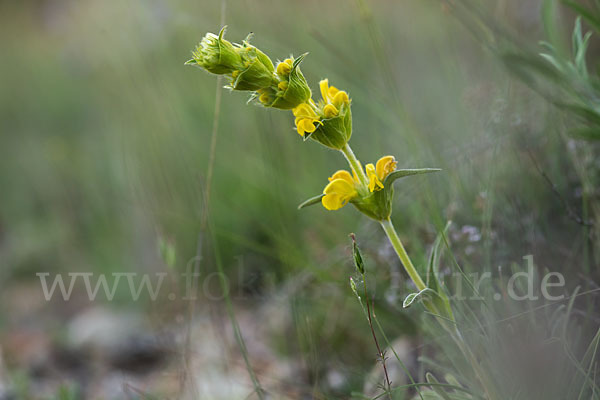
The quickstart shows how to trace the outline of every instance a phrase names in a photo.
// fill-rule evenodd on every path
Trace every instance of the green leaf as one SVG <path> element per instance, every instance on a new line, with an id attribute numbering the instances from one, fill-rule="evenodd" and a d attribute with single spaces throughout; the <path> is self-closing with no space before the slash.
<path id="1" fill-rule="evenodd" d="M 433 391 L 445 400 L 452 400 L 448 394 L 444 391 L 444 389 L 439 386 L 439 382 L 431 372 L 427 372 L 425 376 L 428 383 L 432 383 L 431 387 Z"/>
<path id="2" fill-rule="evenodd" d="M 427 278 L 426 282 L 428 287 L 432 289 L 442 295 L 443 292 L 440 284 L 438 274 L 440 265 L 440 259 L 442 252 L 440 249 L 440 245 L 442 241 L 443 237 L 447 232 L 451 224 L 451 221 L 448 221 L 443 231 L 438 234 L 434 242 L 429 259 L 428 266 L 428 271 Z"/>
<path id="3" fill-rule="evenodd" d="M 542 6 L 542 20 L 544 29 L 547 37 L 552 45 L 559 50 L 560 54 L 564 54 L 565 45 L 562 39 L 563 36 L 558 28 L 559 26 L 558 20 L 559 20 L 557 9 L 557 2 L 554 0 L 544 0 Z"/>
<path id="4" fill-rule="evenodd" d="M 545 53 L 540 53 L 539 55 L 546 60 L 556 68 L 557 70 L 562 71 L 562 66 L 560 63 L 553 55 Z"/>
<path id="5" fill-rule="evenodd" d="M 300 209 L 319 203 L 324 195 L 325 194 L 322 194 L 318 195 L 308 199 L 302 203 L 298 206 L 298 209 Z"/>
<path id="6" fill-rule="evenodd" d="M 569 0 L 563 0 L 562 3 L 574 10 L 578 14 L 586 20 L 596 31 L 600 32 L 600 18 L 592 13 L 591 11 L 579 4 L 573 1 Z"/>
<path id="7" fill-rule="evenodd" d="M 452 310 L 449 299 L 440 282 L 439 278 L 440 260 L 443 249 L 439 248 L 452 222 L 448 221 L 444 229 L 437 236 L 432 247 L 428 263 L 427 277 L 426 282 L 427 286 L 433 290 L 438 295 L 432 299 L 432 301 L 442 315 L 452 320 L 454 319 Z"/>
<path id="8" fill-rule="evenodd" d="M 389 174 L 385 179 L 383 183 L 385 187 L 392 184 L 395 180 L 408 176 L 429 173 L 442 171 L 438 168 L 423 168 L 421 169 L 403 169 L 397 170 Z"/>
<path id="9" fill-rule="evenodd" d="M 383 180 L 384 190 L 377 192 L 378 198 L 379 203 L 387 207 L 387 215 L 382 216 L 387 219 L 391 213 L 394 192 L 393 183 L 398 179 L 408 176 L 422 174 L 441 171 L 441 169 L 433 168 L 425 168 L 421 169 L 403 169 L 397 170 L 391 173 Z"/>
<path id="10" fill-rule="evenodd" d="M 292 66 L 292 69 L 294 69 L 298 67 L 299 65 L 303 60 L 309 53 L 307 52 L 303 54 L 294 59 Z"/>
<path id="11" fill-rule="evenodd" d="M 425 296 L 429 296 L 433 294 L 437 295 L 437 293 L 433 290 L 429 288 L 425 288 L 417 293 L 412 293 L 410 294 L 404 299 L 403 304 L 403 308 L 407 308 L 411 306 L 414 302 L 420 298 L 422 298 Z"/>
<path id="12" fill-rule="evenodd" d="M 506 68 L 530 85 L 535 83 L 537 80 L 534 73 L 535 72 L 540 74 L 551 80 L 555 80 L 560 78 L 559 73 L 550 65 L 539 57 L 527 54 L 508 51 L 500 54 L 501 59 Z"/>

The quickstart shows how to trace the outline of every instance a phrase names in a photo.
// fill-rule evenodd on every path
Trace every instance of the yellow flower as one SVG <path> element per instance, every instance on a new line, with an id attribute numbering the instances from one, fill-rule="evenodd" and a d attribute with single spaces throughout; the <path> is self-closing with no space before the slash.
<path id="1" fill-rule="evenodd" d="M 336 210 L 342 208 L 349 201 L 358 195 L 356 187 L 357 180 L 347 171 L 343 170 L 339 170 L 329 178 L 330 183 L 325 188 L 323 192 L 325 195 L 321 200 L 324 207 L 328 210 Z"/>
<path id="2" fill-rule="evenodd" d="M 366 165 L 366 171 L 367 177 L 369 180 L 368 186 L 370 191 L 373 192 L 376 190 L 381 190 L 384 186 L 380 179 L 378 177 L 376 173 L 376 169 L 374 165 L 370 163 Z"/>
<path id="3" fill-rule="evenodd" d="M 278 83 L 278 89 L 284 91 L 288 88 L 289 85 L 287 81 L 282 81 Z"/>
<path id="4" fill-rule="evenodd" d="M 397 161 L 395 160 L 394 156 L 384 156 L 379 159 L 376 164 L 376 173 L 380 180 L 384 180 L 390 173 L 396 170 Z"/>
<path id="5" fill-rule="evenodd" d="M 371 192 L 383 189 L 384 185 L 382 183 L 388 175 L 396 169 L 397 162 L 393 156 L 384 156 L 377 161 L 376 166 L 371 163 L 366 165 L 366 172 L 369 182 L 368 187 Z"/>
<path id="6" fill-rule="evenodd" d="M 287 77 L 290 73 L 292 69 L 293 60 L 289 58 L 279 63 L 277 66 L 276 70 L 277 74 L 283 77 Z"/>
<path id="7" fill-rule="evenodd" d="M 322 97 L 325 104 L 324 108 L 324 112 L 327 118 L 331 118 L 337 115 L 342 105 L 349 103 L 349 98 L 347 93 L 338 89 L 333 86 L 330 87 L 328 83 L 328 79 L 322 79 L 319 84 Z"/>
<path id="8" fill-rule="evenodd" d="M 295 117 L 295 122 L 297 129 L 298 133 L 303 136 L 307 133 L 313 133 L 316 129 L 315 122 L 319 124 L 319 117 L 315 111 L 308 103 L 303 103 L 293 109 L 293 113 Z"/>
<path id="9" fill-rule="evenodd" d="M 335 106 L 331 104 L 327 104 L 323 109 L 323 113 L 326 119 L 327 118 L 332 118 L 338 115 L 338 110 Z"/>
<path id="10" fill-rule="evenodd" d="M 349 173 L 348 171 L 344 170 L 339 170 L 330 177 L 327 179 L 331 182 L 337 179 L 343 179 L 353 184 L 358 182 L 358 178 L 354 175 L 354 176 Z"/>

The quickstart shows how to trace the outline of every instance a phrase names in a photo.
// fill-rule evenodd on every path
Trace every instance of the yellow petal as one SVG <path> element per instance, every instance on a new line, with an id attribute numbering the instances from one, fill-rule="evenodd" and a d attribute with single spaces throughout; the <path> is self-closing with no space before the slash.
<path id="1" fill-rule="evenodd" d="M 266 104 L 270 102 L 270 98 L 269 93 L 265 92 L 263 92 L 259 97 L 259 101 L 264 104 Z"/>
<path id="2" fill-rule="evenodd" d="M 369 182 L 368 186 L 370 191 L 373 192 L 373 191 L 382 189 L 384 187 L 377 175 L 375 170 L 375 166 L 371 163 L 370 163 L 366 165 L 366 171 Z"/>
<path id="3" fill-rule="evenodd" d="M 278 88 L 281 90 L 286 90 L 288 87 L 288 82 L 286 81 L 282 81 L 278 84 Z"/>
<path id="4" fill-rule="evenodd" d="M 282 76 L 288 76 L 291 71 L 292 66 L 292 62 L 291 59 L 287 59 L 283 62 L 280 62 L 277 66 L 276 70 L 277 74 L 281 75 Z"/>
<path id="5" fill-rule="evenodd" d="M 335 106 L 331 104 L 327 104 L 323 109 L 323 113 L 326 118 L 332 118 L 338 115 L 338 110 Z"/>
<path id="6" fill-rule="evenodd" d="M 353 182 L 345 179 L 335 179 L 329 183 L 325 188 L 323 192 L 324 194 L 337 193 L 343 195 L 353 196 L 356 192 Z"/>
<path id="7" fill-rule="evenodd" d="M 323 192 L 325 195 L 322 199 L 322 203 L 325 208 L 329 210 L 336 210 L 344 206 L 350 200 L 356 196 L 357 192 L 352 181 L 348 181 L 345 179 L 333 179 L 325 188 Z"/>
<path id="8" fill-rule="evenodd" d="M 315 131 L 316 130 L 316 126 L 314 125 L 313 120 L 304 118 L 300 120 L 297 125 L 298 129 L 302 129 L 303 132 L 307 132 L 310 133 Z"/>
<path id="9" fill-rule="evenodd" d="M 329 194 L 324 196 L 323 196 L 321 200 L 323 206 L 328 210 L 336 210 L 342 207 L 345 205 L 340 198 L 340 196 L 336 194 Z"/>
<path id="10" fill-rule="evenodd" d="M 327 94 L 329 102 L 332 102 L 333 98 L 341 91 L 335 87 L 331 86 L 332 87 L 329 87 Z"/>
<path id="11" fill-rule="evenodd" d="M 328 79 L 324 79 L 320 81 L 319 84 L 321 95 L 323 99 L 327 104 L 328 101 L 328 92 L 329 88 L 328 83 Z"/>
<path id="12" fill-rule="evenodd" d="M 347 181 L 352 184 L 354 184 L 354 180 L 350 173 L 348 171 L 344 170 L 339 170 L 333 174 L 330 178 L 328 178 L 330 182 L 337 179 L 342 179 Z"/>
<path id="13" fill-rule="evenodd" d="M 294 116 L 299 117 L 318 119 L 318 117 L 316 113 L 309 104 L 305 103 L 303 103 L 292 109 Z"/>
<path id="14" fill-rule="evenodd" d="M 343 104 L 347 104 L 349 103 L 349 99 L 348 94 L 344 91 L 339 91 L 333 96 L 332 103 L 332 104 L 338 108 L 339 109 Z"/>
<path id="15" fill-rule="evenodd" d="M 396 169 L 397 162 L 393 156 L 384 156 L 379 159 L 376 164 L 376 173 L 379 179 L 383 181 L 388 175 Z"/>
<path id="16" fill-rule="evenodd" d="M 297 130 L 298 134 L 299 134 L 304 137 L 304 134 L 305 132 L 302 125 L 299 123 L 303 120 L 297 118 L 295 123 L 296 125 Z"/>

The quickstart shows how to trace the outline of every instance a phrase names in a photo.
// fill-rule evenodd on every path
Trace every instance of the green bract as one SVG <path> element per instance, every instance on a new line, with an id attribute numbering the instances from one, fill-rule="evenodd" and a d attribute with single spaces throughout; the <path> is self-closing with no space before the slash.
<path id="1" fill-rule="evenodd" d="M 215 74 L 229 74 L 239 69 L 243 68 L 242 58 L 237 48 L 230 42 L 223 38 L 227 27 L 223 27 L 218 36 L 212 33 L 207 33 L 203 38 L 197 48 L 192 52 L 193 58 L 185 63 L 188 65 L 195 65 Z"/>
<path id="2" fill-rule="evenodd" d="M 270 104 L 266 104 L 264 106 L 282 109 L 292 109 L 303 103 L 307 102 L 311 97 L 311 91 L 306 80 L 299 67 L 300 64 L 304 58 L 308 53 L 306 53 L 294 59 L 293 58 L 291 69 L 289 74 L 277 74 L 281 80 L 274 91 L 275 96 L 273 100 Z"/>
<path id="3" fill-rule="evenodd" d="M 243 64 L 243 68 L 232 72 L 231 88 L 235 90 L 254 91 L 271 86 L 275 80 L 273 63 L 267 55 L 257 48 L 248 43 L 250 36 L 243 42 L 243 46 L 237 49 L 241 56 Z"/>
<path id="4" fill-rule="evenodd" d="M 312 133 L 306 135 L 305 140 L 309 138 L 318 142 L 330 148 L 337 150 L 341 150 L 351 138 L 352 130 L 352 117 L 349 103 L 342 105 L 337 116 L 330 118 L 326 118 L 322 119 L 316 130 Z"/>
<path id="5" fill-rule="evenodd" d="M 398 179 L 408 176 L 441 171 L 436 168 L 424 168 L 422 169 L 402 169 L 392 172 L 384 179 L 383 183 L 384 187 L 380 190 L 370 191 L 365 187 L 361 188 L 357 191 L 357 196 L 350 201 L 360 212 L 378 221 L 388 220 L 391 215 L 394 192 L 393 183 Z M 318 195 L 302 203 L 298 208 L 303 208 L 318 203 L 322 199 L 323 195 Z"/>

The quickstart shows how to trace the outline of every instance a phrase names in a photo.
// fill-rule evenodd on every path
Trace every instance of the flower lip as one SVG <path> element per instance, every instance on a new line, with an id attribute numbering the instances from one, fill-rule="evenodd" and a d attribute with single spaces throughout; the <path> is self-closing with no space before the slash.
<path id="1" fill-rule="evenodd" d="M 348 94 L 344 91 L 342 91 L 333 86 L 329 86 L 328 79 L 324 79 L 319 82 L 319 84 L 321 95 L 325 104 L 332 104 L 338 109 L 344 104 L 349 104 L 349 98 Z"/>
<path id="2" fill-rule="evenodd" d="M 341 208 L 358 195 L 356 188 L 357 181 L 347 170 L 337 170 L 329 179 L 329 183 L 323 191 L 324 196 L 322 197 L 321 201 L 324 207 L 329 210 L 336 210 Z"/>
<path id="3" fill-rule="evenodd" d="M 384 186 L 377 174 L 375 166 L 371 163 L 370 163 L 365 166 L 366 173 L 369 180 L 368 186 L 370 191 L 372 192 L 383 189 Z"/>
<path id="4" fill-rule="evenodd" d="M 314 132 L 318 127 L 314 124 L 320 122 L 319 117 L 313 108 L 307 103 L 303 103 L 293 109 L 293 113 L 296 118 L 295 121 L 296 127 L 299 134 L 304 137 L 306 133 L 310 133 Z"/>
<path id="5" fill-rule="evenodd" d="M 291 58 L 288 58 L 278 64 L 276 70 L 277 74 L 284 77 L 287 77 L 290 73 L 292 69 L 293 61 Z"/>
<path id="6" fill-rule="evenodd" d="M 384 156 L 379 159 L 376 164 L 375 170 L 378 178 L 382 181 L 392 172 L 396 170 L 397 162 L 394 156 L 388 155 L 389 156 Z"/>
<path id="7" fill-rule="evenodd" d="M 341 208 L 349 202 L 352 198 L 356 197 L 357 193 L 353 183 L 349 182 L 345 179 L 334 179 L 326 186 L 323 192 L 325 195 L 322 199 L 322 203 L 325 208 L 329 210 L 336 210 Z"/>

